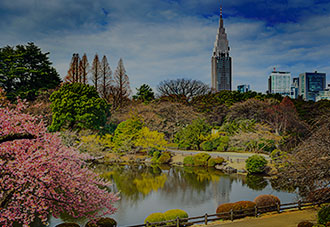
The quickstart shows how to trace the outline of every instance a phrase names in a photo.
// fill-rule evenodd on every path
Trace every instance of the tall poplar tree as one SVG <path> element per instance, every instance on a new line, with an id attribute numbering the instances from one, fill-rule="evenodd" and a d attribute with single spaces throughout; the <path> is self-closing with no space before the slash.
<path id="1" fill-rule="evenodd" d="M 94 85 L 97 90 L 98 90 L 98 85 L 99 85 L 98 81 L 99 82 L 101 78 L 101 65 L 99 59 L 98 54 L 96 54 L 93 61 L 92 65 L 91 74 L 92 72 L 92 77 L 91 77 L 93 85 Z"/>
<path id="2" fill-rule="evenodd" d="M 112 71 L 107 60 L 107 57 L 104 55 L 102 59 L 100 69 L 101 79 L 101 83 L 99 87 L 99 91 L 102 98 L 107 99 L 110 91 L 110 87 L 112 83 Z"/>

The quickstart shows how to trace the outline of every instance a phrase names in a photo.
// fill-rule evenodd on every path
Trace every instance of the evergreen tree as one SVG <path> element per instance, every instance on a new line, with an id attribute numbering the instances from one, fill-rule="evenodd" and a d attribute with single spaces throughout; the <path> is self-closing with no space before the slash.
<path id="1" fill-rule="evenodd" d="M 32 100 L 38 95 L 38 91 L 42 89 L 55 89 L 61 82 L 59 75 L 53 67 L 48 57 L 49 53 L 42 53 L 41 49 L 33 43 L 29 43 L 26 45 L 18 45 L 14 47 L 7 46 L 0 49 L 0 87 L 2 87 L 6 93 L 8 98 L 13 99 L 18 96 Z"/>
<path id="2" fill-rule="evenodd" d="M 151 101 L 155 99 L 154 94 L 151 87 L 148 85 L 144 84 L 140 86 L 142 87 L 136 89 L 137 91 L 136 95 L 133 96 L 133 99 L 138 100 L 139 100 L 146 103 Z"/>

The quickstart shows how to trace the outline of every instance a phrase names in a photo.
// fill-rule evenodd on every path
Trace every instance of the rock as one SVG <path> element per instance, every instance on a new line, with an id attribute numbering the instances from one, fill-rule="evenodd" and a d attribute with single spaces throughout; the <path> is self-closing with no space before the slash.
<path id="1" fill-rule="evenodd" d="M 220 165 L 215 165 L 215 167 L 214 168 L 218 170 L 224 171 L 225 166 L 222 164 Z"/>
<path id="2" fill-rule="evenodd" d="M 229 166 L 227 166 L 224 168 L 224 172 L 229 173 L 237 173 L 237 169 L 234 168 Z"/>
<path id="3" fill-rule="evenodd" d="M 246 173 L 248 172 L 244 169 L 240 169 L 236 171 L 239 173 Z"/>

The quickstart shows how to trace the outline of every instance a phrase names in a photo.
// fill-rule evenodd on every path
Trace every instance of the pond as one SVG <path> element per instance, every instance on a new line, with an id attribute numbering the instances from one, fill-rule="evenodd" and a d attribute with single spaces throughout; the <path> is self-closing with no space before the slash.
<path id="1" fill-rule="evenodd" d="M 215 213 L 216 209 L 219 204 L 244 200 L 248 200 L 252 201 L 257 196 L 263 194 L 272 194 L 279 197 L 282 203 L 292 202 L 297 200 L 297 196 L 295 192 L 289 192 L 278 187 L 271 181 L 261 176 L 246 176 L 235 174 L 225 174 L 213 168 L 187 168 L 181 167 L 159 166 L 132 165 L 120 166 L 98 165 L 94 169 L 103 177 L 113 182 L 111 190 L 115 192 L 120 192 L 121 199 L 115 205 L 118 209 L 116 213 L 111 216 L 118 222 L 118 226 L 124 226 L 144 223 L 144 219 L 150 214 L 156 212 L 164 212 L 170 209 L 183 209 L 191 216 L 199 216 L 206 213 L 211 214 Z M 51 218 L 50 226 L 55 226 L 63 221 L 59 219 Z M 79 224 L 83 225 L 88 220 L 76 220 Z M 64 216 L 62 219 L 67 220 Z"/>

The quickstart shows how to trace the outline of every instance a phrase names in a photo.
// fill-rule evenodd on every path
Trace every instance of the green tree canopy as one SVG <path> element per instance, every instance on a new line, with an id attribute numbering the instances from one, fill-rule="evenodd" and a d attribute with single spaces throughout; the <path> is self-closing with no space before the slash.
<path id="1" fill-rule="evenodd" d="M 95 87 L 78 83 L 71 84 L 65 84 L 57 91 L 53 92 L 50 98 L 52 111 L 53 114 L 52 119 L 52 125 L 48 128 L 52 131 L 57 131 L 62 128 L 79 129 L 99 129 L 100 127 L 105 125 L 107 116 L 109 113 L 109 108 L 105 101 L 101 98 L 99 96 L 95 88 Z"/>
<path id="2" fill-rule="evenodd" d="M 145 103 L 147 103 L 155 99 L 154 94 L 154 93 L 149 85 L 145 84 L 144 84 L 140 86 L 142 87 L 136 89 L 137 91 L 136 95 L 135 95 L 132 97 L 136 100 L 139 100 Z"/>
<path id="3" fill-rule="evenodd" d="M 14 47 L 7 46 L 0 49 L 0 85 L 5 91 L 8 98 L 13 99 L 20 95 L 21 98 L 34 99 L 40 89 L 55 89 L 61 82 L 59 75 L 51 65 L 53 64 L 49 61 L 48 54 L 50 53 L 42 53 L 40 48 L 33 43 L 29 43 L 26 45 L 18 45 Z"/>

